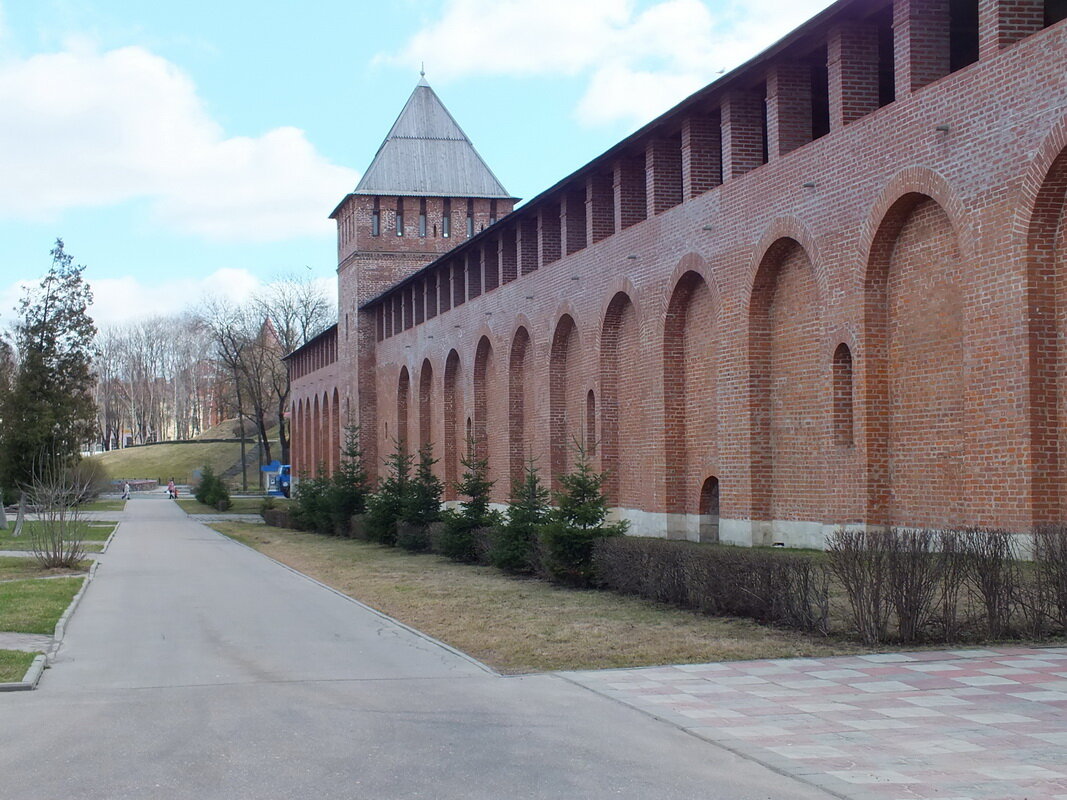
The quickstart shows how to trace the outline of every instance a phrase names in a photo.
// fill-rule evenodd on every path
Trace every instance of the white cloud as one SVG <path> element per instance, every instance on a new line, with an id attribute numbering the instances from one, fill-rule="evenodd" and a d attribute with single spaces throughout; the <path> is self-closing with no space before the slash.
<path id="1" fill-rule="evenodd" d="M 394 56 L 383 56 L 384 60 L 407 65 L 424 60 L 434 78 L 446 79 L 475 74 L 526 76 L 549 74 L 575 74 L 589 67 L 591 51 L 604 50 L 617 27 L 625 24 L 632 12 L 628 0 L 456 0 L 447 0 L 441 18 L 414 34 L 402 51 Z"/>
<path id="2" fill-rule="evenodd" d="M 111 205 L 134 199 L 147 199 L 158 218 L 171 229 L 208 238 L 241 241 L 274 241 L 299 236 L 329 234 L 325 212 L 355 184 L 358 174 L 323 159 L 299 129 L 283 126 L 256 137 L 229 137 L 208 113 L 191 79 L 172 63 L 136 45 L 100 53 L 86 42 L 72 40 L 63 51 L 0 61 L 0 215 L 17 219 L 47 219 L 68 208 Z"/>
<path id="3" fill-rule="evenodd" d="M 580 101 L 576 113 L 579 120 L 589 126 L 618 119 L 630 119 L 638 123 L 649 121 L 708 82 L 693 74 L 669 74 L 634 70 L 623 64 L 614 64 L 598 69 L 591 77 L 588 89 Z"/>
<path id="4" fill-rule="evenodd" d="M 264 287 L 265 283 L 252 273 L 243 269 L 223 268 L 198 279 L 164 279 L 148 283 L 132 276 L 113 278 L 94 278 L 86 276 L 95 297 L 89 312 L 99 328 L 143 318 L 172 315 L 197 306 L 207 299 L 243 303 Z M 0 327 L 9 327 L 16 317 L 13 311 L 26 288 L 38 285 L 35 281 L 20 281 L 0 289 Z M 313 281 L 335 305 L 337 294 L 336 278 L 323 277 Z"/>
<path id="5" fill-rule="evenodd" d="M 433 77 L 444 80 L 477 75 L 584 77 L 588 84 L 575 112 L 580 121 L 590 125 L 618 121 L 645 123 L 715 78 L 719 72 L 739 65 L 827 6 L 832 0 L 796 0 L 786 5 L 777 0 L 656 0 L 642 9 L 631 0 L 446 0 L 442 16 L 414 34 L 399 52 L 378 59 L 405 65 L 426 61 Z"/>

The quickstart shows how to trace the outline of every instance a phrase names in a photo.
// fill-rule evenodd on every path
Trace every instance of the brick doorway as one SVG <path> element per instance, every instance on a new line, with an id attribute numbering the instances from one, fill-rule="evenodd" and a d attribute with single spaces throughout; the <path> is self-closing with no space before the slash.
<path id="1" fill-rule="evenodd" d="M 701 490 L 699 512 L 700 510 L 699 537 L 700 542 L 719 542 L 719 479 L 713 476 L 707 478 L 704 482 Z"/>

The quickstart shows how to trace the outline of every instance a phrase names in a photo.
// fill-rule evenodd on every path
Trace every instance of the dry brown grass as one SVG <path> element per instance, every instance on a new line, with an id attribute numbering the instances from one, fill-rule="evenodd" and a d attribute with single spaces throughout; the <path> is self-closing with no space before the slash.
<path id="1" fill-rule="evenodd" d="M 368 543 L 238 523 L 218 523 L 212 527 L 399 620 L 453 646 L 505 673 L 516 673 L 803 656 L 822 656 L 859 652 L 857 645 L 760 626 L 747 620 L 714 618 L 612 593 L 566 589 L 538 580 L 512 578 L 493 568 L 454 564 L 437 556 L 417 555 Z"/>
<path id="2" fill-rule="evenodd" d="M 54 568 L 42 568 L 34 558 L 0 556 L 0 580 L 13 580 L 31 578 L 50 577 L 82 573 L 88 570 L 92 562 L 88 560 L 81 561 L 76 569 Z"/>

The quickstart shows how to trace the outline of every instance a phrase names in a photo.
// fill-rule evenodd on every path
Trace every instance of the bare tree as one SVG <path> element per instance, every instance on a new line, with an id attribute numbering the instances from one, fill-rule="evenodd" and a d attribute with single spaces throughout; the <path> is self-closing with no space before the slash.
<path id="1" fill-rule="evenodd" d="M 124 446 L 127 431 L 135 443 L 194 438 L 210 425 L 209 417 L 237 416 L 243 440 L 246 416 L 257 433 L 262 460 L 270 461 L 275 454 L 272 436 L 276 428 L 282 462 L 289 461 L 290 438 L 287 414 L 290 392 L 288 371 L 281 357 L 306 343 L 334 321 L 334 310 L 325 293 L 311 280 L 287 276 L 270 284 L 244 305 L 210 299 L 199 308 L 168 317 L 151 318 L 102 331 L 98 339 L 96 402 L 104 449 Z"/>
<path id="2" fill-rule="evenodd" d="M 233 304 L 224 301 L 208 300 L 200 311 L 200 317 L 211 338 L 214 358 L 223 370 L 227 372 L 231 378 L 236 401 L 237 416 L 241 424 L 240 440 L 241 444 L 242 487 L 246 492 L 248 487 L 245 465 L 246 452 L 243 426 L 244 408 L 241 375 L 242 361 L 247 343 L 245 335 L 245 323 L 243 311 Z"/>
<path id="3" fill-rule="evenodd" d="M 84 532 L 78 504 L 93 488 L 73 468 L 53 462 L 36 474 L 28 489 L 30 500 L 36 511 L 37 519 L 30 527 L 30 543 L 33 555 L 43 568 L 75 568 L 85 556 L 83 537 Z"/>
<path id="4" fill-rule="evenodd" d="M 0 393 L 9 391 L 13 382 L 17 365 L 14 348 L 3 333 L 0 333 Z"/>
<path id="5" fill-rule="evenodd" d="M 94 368 L 97 381 L 94 394 L 97 407 L 97 426 L 100 433 L 103 449 L 107 451 L 120 447 L 125 418 L 125 387 L 123 382 L 121 359 L 125 343 L 119 330 L 113 328 L 102 331 L 97 341 L 98 350 Z"/>
<path id="6" fill-rule="evenodd" d="M 232 393 L 226 388 L 219 392 L 217 366 L 213 358 L 213 340 L 202 319 L 190 311 L 174 316 L 153 318 L 107 329 L 98 338 L 99 355 L 95 365 L 97 377 L 96 396 L 99 424 L 105 449 L 121 446 L 126 430 L 136 443 L 196 437 L 210 424 L 208 417 Z"/>
<path id="7" fill-rule="evenodd" d="M 278 357 L 271 362 L 270 380 L 277 418 L 282 463 L 290 463 L 290 440 L 287 414 L 291 389 L 287 367 L 280 357 L 302 346 L 336 320 L 336 311 L 323 291 L 311 280 L 288 276 L 271 284 L 255 300 L 261 315 L 271 322 L 278 346 Z"/>

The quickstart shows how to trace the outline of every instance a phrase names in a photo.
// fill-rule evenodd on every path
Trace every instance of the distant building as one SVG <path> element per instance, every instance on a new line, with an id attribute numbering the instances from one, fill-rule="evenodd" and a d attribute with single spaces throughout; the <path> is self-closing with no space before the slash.
<path id="1" fill-rule="evenodd" d="M 488 459 L 498 501 L 529 456 L 551 477 L 569 468 L 577 441 L 608 474 L 608 496 L 635 533 L 755 544 L 822 545 L 826 532 L 843 523 L 941 528 L 985 524 L 1019 530 L 1067 517 L 1067 8 L 1065 0 L 841 0 L 741 68 L 725 75 L 518 209 L 424 80 L 419 84 L 356 190 L 337 206 L 340 305 L 338 325 L 292 355 L 294 472 L 335 465 L 344 419 L 359 422 L 369 462 L 377 466 L 399 438 L 412 450 L 431 443 L 443 479 L 454 482 L 466 441 Z"/>

